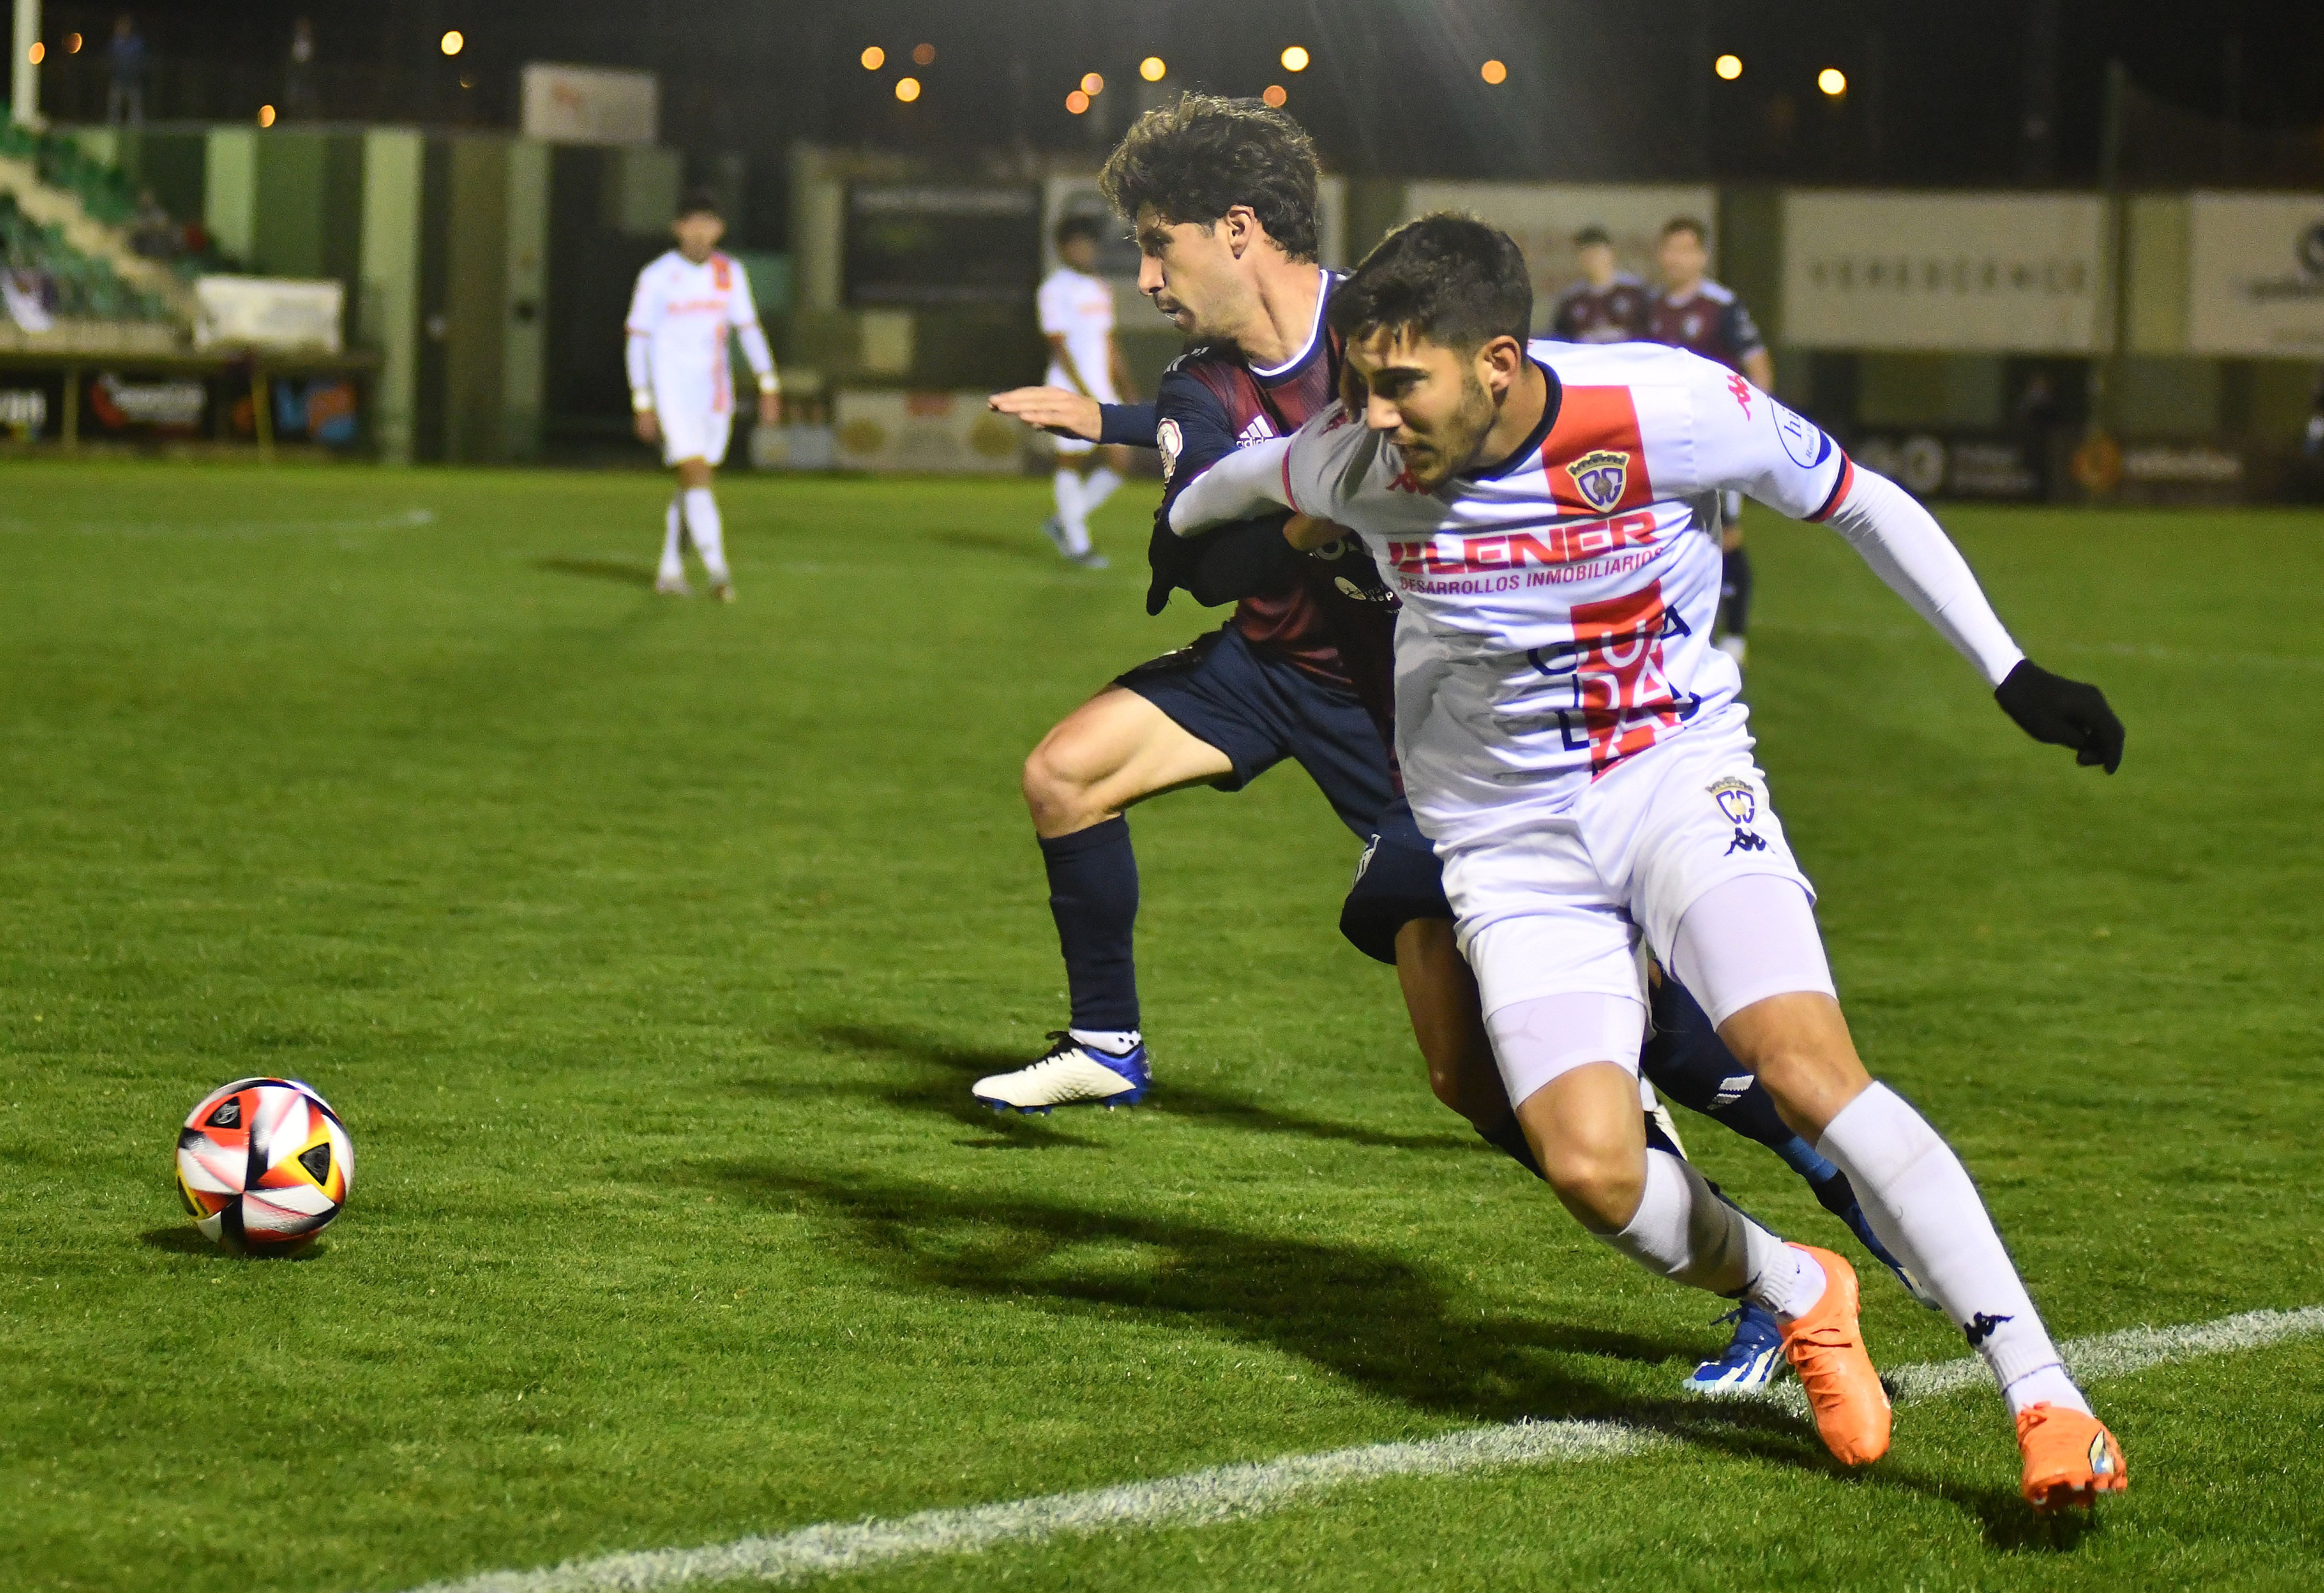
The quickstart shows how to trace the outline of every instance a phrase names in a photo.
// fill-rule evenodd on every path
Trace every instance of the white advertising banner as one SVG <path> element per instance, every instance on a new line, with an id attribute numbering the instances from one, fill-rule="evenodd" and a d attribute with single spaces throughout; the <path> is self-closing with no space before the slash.
<path id="1" fill-rule="evenodd" d="M 521 132 L 527 137 L 555 143 L 600 145 L 653 144 L 658 137 L 659 79 L 653 72 L 529 62 L 521 72 Z"/>
<path id="2" fill-rule="evenodd" d="M 986 391 L 909 391 L 891 390 L 841 390 L 836 401 L 835 462 L 841 469 L 941 474 L 1016 474 L 1028 432 L 1021 423 L 990 411 Z"/>
<path id="3" fill-rule="evenodd" d="M 210 274 L 198 278 L 195 284 L 198 313 L 194 330 L 196 348 L 244 347 L 277 352 L 341 352 L 345 290 L 342 282 Z"/>
<path id="4" fill-rule="evenodd" d="M 2198 192 L 2190 198 L 2189 336 L 2190 351 L 2201 355 L 2315 357 L 2324 353 L 2324 195 L 2250 195 Z"/>
<path id="5" fill-rule="evenodd" d="M 1534 279 L 1536 327 L 1547 329 L 1559 297 L 1580 278 L 1573 262 L 1572 238 L 1587 226 L 1603 226 L 1611 236 L 1619 267 L 1652 283 L 1657 279 L 1653 253 L 1663 226 L 1674 217 L 1687 216 L 1716 229 L 1716 193 L 1711 187 L 1686 185 L 1527 184 L 1457 181 L 1422 181 L 1406 184 L 1404 201 L 1407 218 L 1447 209 L 1470 213 L 1511 235 L 1524 252 Z M 1706 239 L 1716 259 L 1716 233 Z"/>
<path id="6" fill-rule="evenodd" d="M 2105 289 L 2107 205 L 2093 196 L 1794 192 L 1784 195 L 1784 343 L 1799 348 L 2088 355 L 2110 344 Z"/>

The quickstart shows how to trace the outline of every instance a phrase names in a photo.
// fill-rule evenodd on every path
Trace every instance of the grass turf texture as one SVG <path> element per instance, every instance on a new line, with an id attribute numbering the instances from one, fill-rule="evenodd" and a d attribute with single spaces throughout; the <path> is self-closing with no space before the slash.
<path id="1" fill-rule="evenodd" d="M 1038 484 L 731 481 L 723 489 L 741 604 L 658 600 L 648 590 L 666 484 L 645 477 L 12 465 L 0 524 L 4 1083 L 0 1082 L 0 1582 L 30 1589 L 395 1589 L 438 1576 L 1076 1488 L 1532 1415 L 1667 1418 L 1718 1304 L 1629 1269 L 1427 1097 L 1391 980 L 1332 933 L 1355 845 L 1296 769 L 1231 799 L 1193 791 L 1139 810 L 1143 983 L 1158 1088 L 1147 1110 L 998 1121 L 968 1100 L 972 1077 L 1031 1057 L 1065 1008 L 1038 859 L 1014 790 L 1022 751 L 1101 680 L 1214 622 L 1186 603 L 1142 618 L 1142 502 L 1108 508 L 1109 574 L 1064 569 L 1038 536 Z M 1751 682 L 1764 760 L 1821 907 L 1862 1050 L 1961 1146 L 2060 1336 L 2319 1301 L 2317 749 L 2324 546 L 2314 515 L 1956 512 L 1949 518 L 2018 635 L 2050 668 L 2101 681 L 2131 728 L 2125 771 L 2110 781 L 2022 738 L 1962 666 L 1825 530 L 1753 519 L 1761 595 Z M 2094 1390 L 2127 1448 L 2135 1490 L 2079 1536 L 2031 1523 L 1997 1399 L 1976 1394 L 1900 1411 L 1892 1458 L 1843 1478 L 1803 1428 L 1751 1417 L 1674 1454 L 1351 1488 L 1242 1524 L 1008 1549 L 845 1579 L 845 1587 L 2097 1587 L 2313 1585 L 2324 1350 L 2313 1344 L 2144 1373 Z M 359 1155 L 350 1211 L 302 1260 L 235 1260 L 191 1233 L 169 1183 L 176 1123 L 208 1088 L 254 1072 L 306 1076 L 346 1116 Z M 1697 1158 L 1742 1201 L 1803 1238 L 1844 1241 L 1766 1153 L 1689 1118 Z M 1874 1353 L 1893 1363 L 1960 1355 L 1960 1340 L 1860 1257 Z"/>

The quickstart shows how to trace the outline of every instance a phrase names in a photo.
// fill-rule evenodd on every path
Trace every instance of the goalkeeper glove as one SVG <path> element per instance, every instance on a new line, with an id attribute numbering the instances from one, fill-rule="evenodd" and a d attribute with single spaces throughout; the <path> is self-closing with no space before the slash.
<path id="1" fill-rule="evenodd" d="M 2027 659 L 2021 659 L 1995 690 L 1996 701 L 2024 732 L 2037 741 L 2075 749 L 2079 766 L 2102 766 L 2111 775 L 2119 766 L 2125 741 L 2125 728 L 2097 686 L 2053 675 Z"/>

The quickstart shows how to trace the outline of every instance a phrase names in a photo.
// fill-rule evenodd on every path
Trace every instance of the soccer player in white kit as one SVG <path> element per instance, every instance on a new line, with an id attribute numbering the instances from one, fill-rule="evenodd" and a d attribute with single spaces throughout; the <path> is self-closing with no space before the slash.
<path id="1" fill-rule="evenodd" d="M 723 526 L 710 483 L 729 446 L 734 404 L 727 350 L 730 331 L 738 336 L 757 380 L 759 423 L 773 426 L 779 419 L 779 375 L 741 263 L 716 250 L 725 227 L 714 198 L 699 193 L 687 196 L 672 224 L 677 245 L 641 270 L 626 322 L 626 362 L 639 438 L 662 446 L 665 463 L 678 470 L 678 490 L 668 508 L 656 590 L 685 595 L 681 534 L 690 535 L 716 599 L 731 603 L 734 594 L 723 545 Z"/>
<path id="2" fill-rule="evenodd" d="M 1114 303 L 1111 286 L 1095 273 L 1099 222 L 1089 216 L 1067 216 L 1058 223 L 1054 236 L 1061 263 L 1039 286 L 1037 301 L 1038 320 L 1051 354 L 1043 385 L 1081 394 L 1102 404 L 1119 404 L 1130 386 L 1114 336 Z M 1101 447 L 1077 437 L 1059 437 L 1056 445 L 1059 461 L 1052 481 L 1056 511 L 1043 528 L 1062 556 L 1088 568 L 1105 568 L 1109 561 L 1091 548 L 1087 519 L 1120 483 L 1127 467 L 1126 449 Z"/>
<path id="3" fill-rule="evenodd" d="M 2121 1450 L 2069 1377 L 1964 1167 L 1920 1113 L 1863 1070 L 1836 999 L 1811 902 L 1757 766 L 1735 662 L 1710 642 L 1720 592 L 1720 493 L 1738 489 L 1789 515 L 1829 523 L 1980 671 L 2020 726 L 2112 771 L 2123 731 L 2098 692 L 2033 666 L 1996 618 L 1966 564 L 1925 510 L 1741 375 L 1678 349 L 1526 342 L 1532 302 L 1526 262 L 1508 236 L 1469 217 L 1438 215 L 1392 233 L 1331 301 L 1360 414 L 1327 410 L 1292 436 L 1228 455 L 1176 498 L 1170 523 L 1182 535 L 1280 504 L 1296 543 L 1360 534 L 1402 602 L 1396 649 L 1397 745 L 1415 814 L 1438 852 L 1510 1100 L 1558 1197 L 1590 1232 L 1656 1273 L 1762 1304 L 1776 1316 L 1828 1447 L 1850 1464 L 1876 1459 L 1888 1443 L 1888 1405 L 1860 1352 L 1852 1273 L 1837 1254 L 1780 1243 L 1717 1196 L 1685 1162 L 1644 1145 L 1636 1071 L 1646 1013 L 1637 960 L 1642 943 L 1683 979 L 1794 1128 L 1849 1175 L 1876 1232 L 1919 1276 L 1993 1369 L 2016 1423 L 2028 1501 L 2047 1511 L 2126 1486 Z"/>

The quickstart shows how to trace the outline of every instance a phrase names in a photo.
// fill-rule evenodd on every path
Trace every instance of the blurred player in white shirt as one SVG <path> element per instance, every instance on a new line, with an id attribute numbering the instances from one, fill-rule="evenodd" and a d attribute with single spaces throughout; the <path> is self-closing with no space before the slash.
<path id="1" fill-rule="evenodd" d="M 1088 216 L 1068 216 L 1058 223 L 1054 237 L 1062 263 L 1043 281 L 1038 294 L 1038 319 L 1051 355 L 1044 385 L 1081 394 L 1103 404 L 1119 404 L 1130 386 L 1114 336 L 1114 306 L 1111 286 L 1095 273 L 1100 222 Z M 1092 549 L 1086 520 L 1120 483 L 1127 466 L 1126 449 L 1103 447 L 1076 437 L 1060 437 L 1056 446 L 1060 459 L 1053 481 L 1056 511 L 1043 528 L 1065 557 L 1090 568 L 1104 568 L 1109 561 Z"/>
<path id="2" fill-rule="evenodd" d="M 732 602 L 733 587 L 723 546 L 723 525 L 711 486 L 715 468 L 724 458 L 731 435 L 733 399 L 727 349 L 730 331 L 738 336 L 758 382 L 758 420 L 770 426 L 779 419 L 779 384 L 742 263 L 715 251 L 725 227 L 714 198 L 696 193 L 684 200 L 671 227 L 678 245 L 641 270 L 627 321 L 626 361 L 638 437 L 662 446 L 665 463 L 677 468 L 679 488 L 666 511 L 665 535 L 656 591 L 684 596 L 681 532 L 690 535 L 716 598 Z"/>

